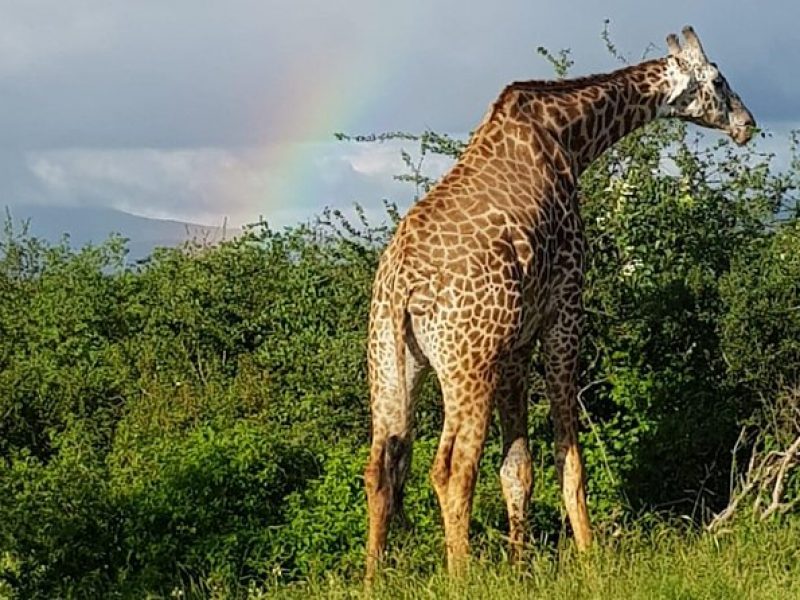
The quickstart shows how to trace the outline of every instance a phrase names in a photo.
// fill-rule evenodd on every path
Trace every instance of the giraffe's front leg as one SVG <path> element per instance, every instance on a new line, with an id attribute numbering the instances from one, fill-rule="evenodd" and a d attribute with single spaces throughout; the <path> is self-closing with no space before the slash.
<path id="1" fill-rule="evenodd" d="M 571 523 L 577 546 L 581 550 L 586 550 L 591 545 L 592 535 L 585 494 L 586 480 L 578 438 L 578 417 L 577 382 L 582 313 L 579 298 L 581 291 L 577 290 L 578 299 L 573 298 L 560 304 L 557 317 L 545 336 L 546 368 L 546 378 L 549 398 L 551 403 L 551 413 L 555 434 L 555 459 L 566 510 Z"/>
<path id="2" fill-rule="evenodd" d="M 522 555 L 526 530 L 526 514 L 532 487 L 532 462 L 528 444 L 527 401 L 527 381 L 531 360 L 529 346 L 512 354 L 504 365 L 498 390 L 496 403 L 500 417 L 503 439 L 503 459 L 500 475 L 503 493 L 506 501 L 509 524 L 509 558 L 512 563 L 519 561 Z"/>

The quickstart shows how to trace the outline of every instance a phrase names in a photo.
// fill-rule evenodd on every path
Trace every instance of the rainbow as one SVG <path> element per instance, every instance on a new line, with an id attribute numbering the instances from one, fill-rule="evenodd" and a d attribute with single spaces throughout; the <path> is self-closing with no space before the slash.
<path id="1" fill-rule="evenodd" d="M 253 116 L 254 123 L 264 123 L 266 118 L 271 133 L 269 139 L 264 139 L 256 163 L 262 165 L 265 173 L 271 179 L 280 180 L 280 190 L 291 190 L 289 198 L 268 184 L 265 194 L 252 209 L 254 217 L 261 215 L 270 223 L 270 215 L 285 211 L 288 204 L 300 202 L 319 202 L 319 210 L 332 199 L 325 197 L 315 172 L 311 152 L 322 142 L 332 142 L 334 132 L 353 133 L 351 127 L 356 127 L 366 114 L 376 106 L 393 74 L 401 72 L 397 61 L 402 58 L 401 53 L 395 56 L 342 53 L 337 57 L 325 56 L 325 68 L 309 74 L 307 55 L 294 61 L 291 72 L 297 75 L 282 83 L 283 94 L 279 102 L 270 107 L 268 116 L 262 113 Z M 392 45 L 384 39 L 374 47 L 385 48 Z M 397 23 L 386 16 L 394 31 L 399 30 Z"/>

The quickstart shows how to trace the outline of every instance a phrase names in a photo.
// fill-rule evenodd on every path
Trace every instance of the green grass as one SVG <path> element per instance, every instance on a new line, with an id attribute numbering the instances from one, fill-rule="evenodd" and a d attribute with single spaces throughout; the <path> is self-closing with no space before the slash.
<path id="1" fill-rule="evenodd" d="M 385 569 L 371 596 L 375 598 L 398 599 L 433 598 L 504 598 L 593 599 L 597 598 L 734 599 L 760 598 L 779 599 L 800 598 L 800 519 L 788 520 L 767 525 L 740 524 L 736 529 L 716 534 L 699 533 L 676 527 L 659 526 L 645 534 L 638 528 L 619 535 L 602 537 L 588 556 L 578 556 L 570 545 L 555 552 L 533 551 L 525 564 L 516 568 L 476 558 L 465 578 L 458 580 L 449 579 L 442 569 L 429 576 L 401 570 Z M 292 599 L 323 598 L 356 598 L 365 596 L 360 582 L 332 575 L 281 587 L 257 586 L 242 594 L 246 597 L 272 597 Z"/>

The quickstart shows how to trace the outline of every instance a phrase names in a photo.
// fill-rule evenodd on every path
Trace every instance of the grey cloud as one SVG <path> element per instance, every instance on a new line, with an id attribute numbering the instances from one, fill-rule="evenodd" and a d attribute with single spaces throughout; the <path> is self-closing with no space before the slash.
<path id="1" fill-rule="evenodd" d="M 294 107 L 287 104 L 285 86 L 298 78 L 316 79 L 339 60 L 351 60 L 352 80 L 363 84 L 365 93 L 375 97 L 361 122 L 341 124 L 359 129 L 432 127 L 452 131 L 468 131 L 503 84 L 512 79 L 549 76 L 549 67 L 533 52 L 538 45 L 573 48 L 578 73 L 614 68 L 598 37 L 604 17 L 611 17 L 613 34 L 620 47 L 635 60 L 650 41 L 661 45 L 664 34 L 692 21 L 710 51 L 762 118 L 772 119 L 792 114 L 800 87 L 798 78 L 788 77 L 800 58 L 795 29 L 800 19 L 800 4 L 789 0 L 764 5 L 741 1 L 691 2 L 684 0 L 647 6 L 632 1 L 535 3 L 522 0 L 486 3 L 408 1 L 399 7 L 360 0 L 313 2 L 234 0 L 226 3 L 73 1 L 5 4 L 0 29 L 0 48 L 9 50 L 5 68 L 0 58 L 0 90 L 6 107 L 0 113 L 0 130 L 6 147 L 247 145 L 271 140 Z M 390 77 L 376 93 L 372 88 L 368 57 L 380 57 Z M 332 131 L 316 131 L 311 134 L 323 139 Z"/>
<path id="2" fill-rule="evenodd" d="M 153 149 L 79 149 L 30 151 L 23 169 L 28 173 L 29 188 L 38 190 L 37 198 L 46 198 L 49 204 L 64 207 L 108 207 L 147 217 L 168 218 L 215 225 L 226 219 L 237 226 L 262 216 L 275 225 L 284 225 L 315 216 L 325 206 L 348 210 L 356 202 L 369 207 L 380 206 L 380 199 L 385 198 L 405 208 L 415 192 L 410 185 L 393 180 L 393 175 L 404 171 L 400 156 L 401 142 L 372 145 L 330 142 L 326 143 L 284 144 L 268 147 Z M 299 172 L 284 167 L 283 156 L 301 154 L 310 164 Z M 437 177 L 451 161 L 443 159 L 431 159 L 424 164 L 426 173 Z M 414 145 L 407 148 L 414 156 Z"/>

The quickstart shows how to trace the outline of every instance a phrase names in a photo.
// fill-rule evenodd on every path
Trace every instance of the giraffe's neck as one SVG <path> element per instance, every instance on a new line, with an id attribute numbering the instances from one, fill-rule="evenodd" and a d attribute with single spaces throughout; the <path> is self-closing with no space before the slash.
<path id="1" fill-rule="evenodd" d="M 544 126 L 569 153 L 572 172 L 576 177 L 605 150 L 624 136 L 656 118 L 663 112 L 671 86 L 666 58 L 649 61 L 608 74 L 560 82 L 545 83 L 535 82 L 515 84 L 519 91 L 517 118 L 523 118 L 538 127 Z"/>

